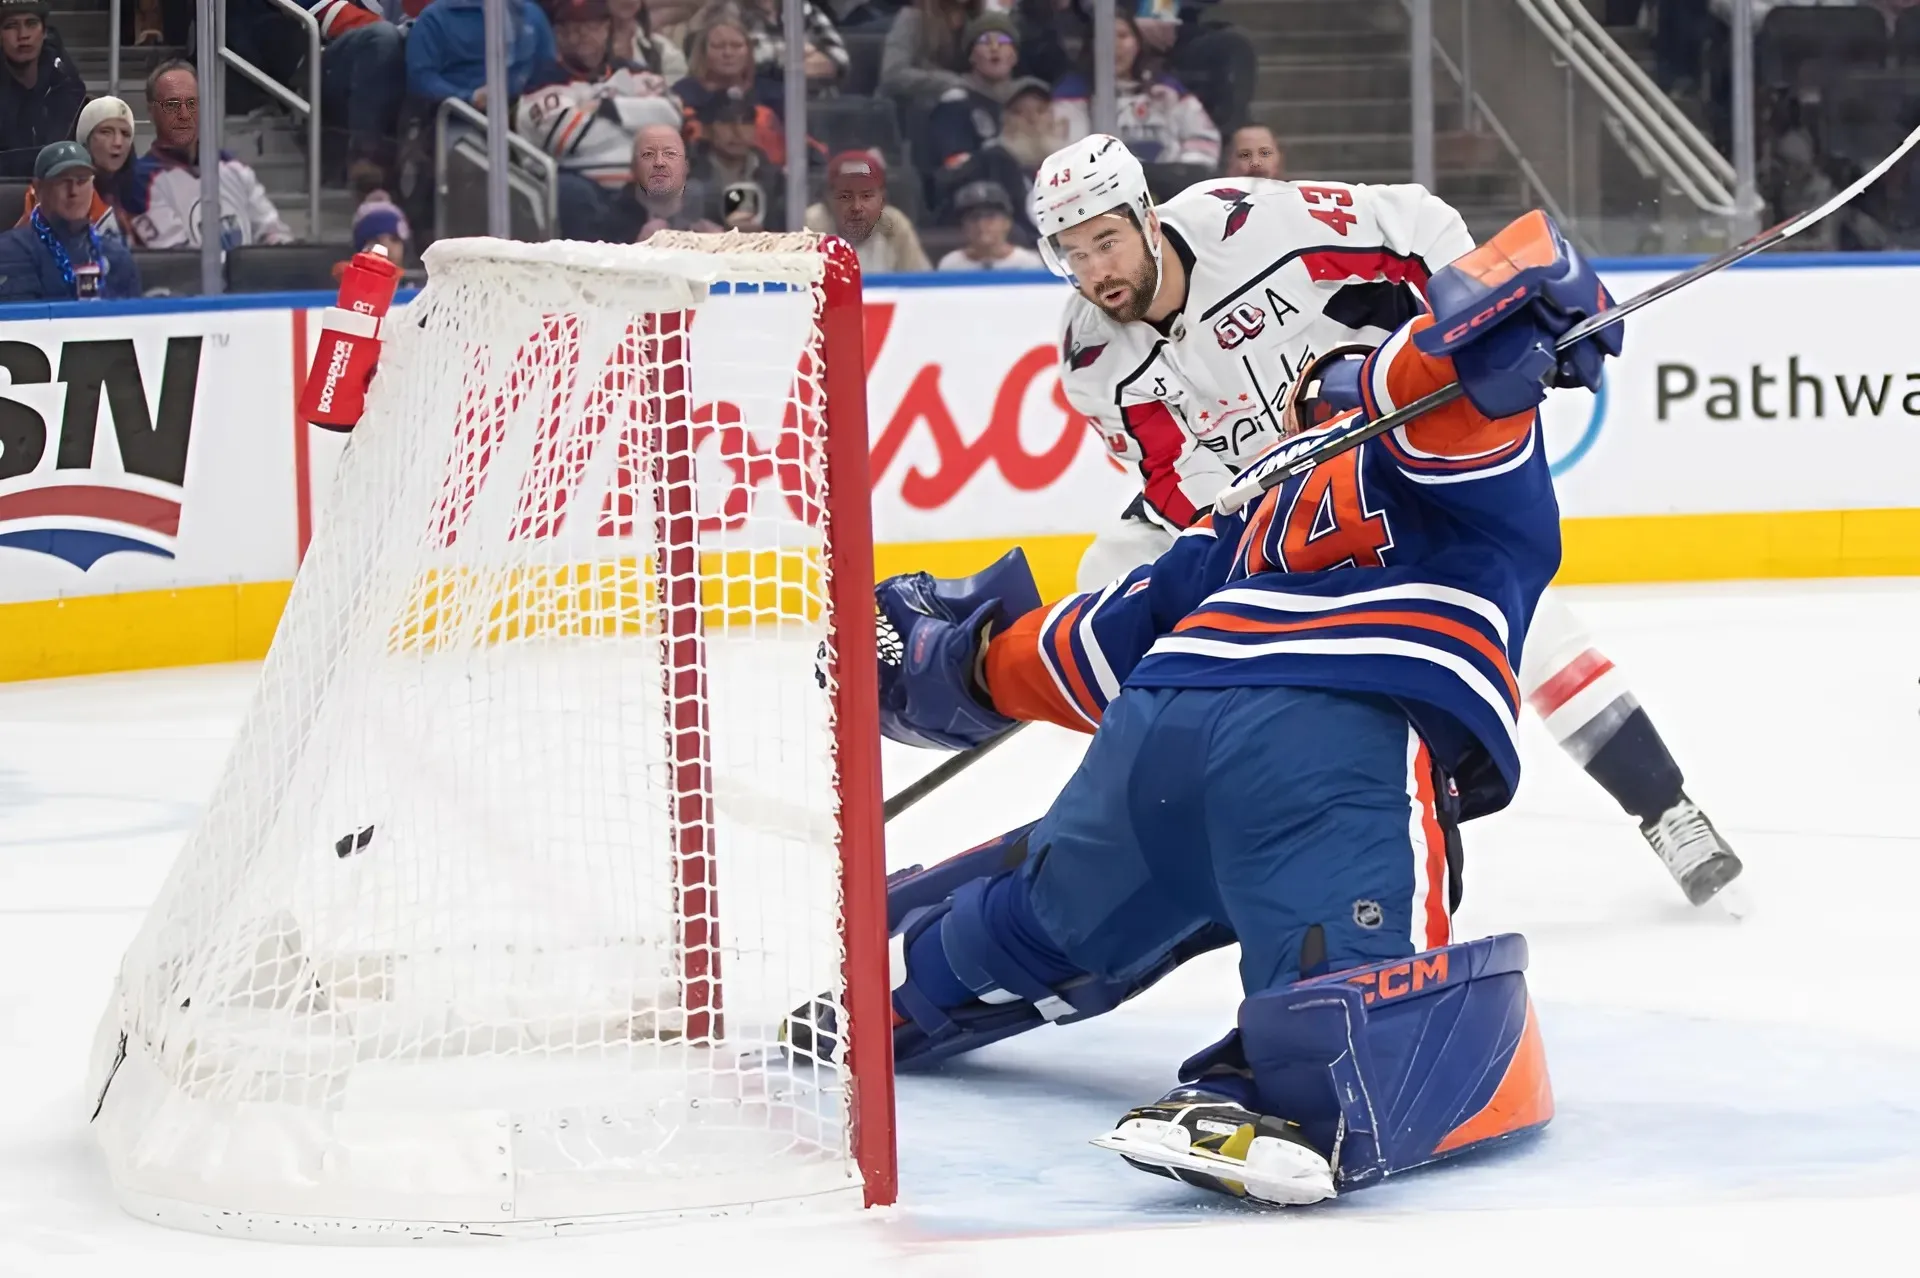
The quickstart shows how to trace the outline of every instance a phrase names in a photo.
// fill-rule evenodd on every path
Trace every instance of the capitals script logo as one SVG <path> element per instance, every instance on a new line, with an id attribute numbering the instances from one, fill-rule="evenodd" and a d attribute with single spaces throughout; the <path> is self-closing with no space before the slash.
<path id="1" fill-rule="evenodd" d="M 1250 215 L 1252 207 L 1246 191 L 1236 188 L 1224 187 L 1211 190 L 1209 194 L 1229 205 L 1222 240 L 1230 238 L 1244 226 Z"/>
<path id="2" fill-rule="evenodd" d="M 0 546 L 48 555 L 86 571 L 107 555 L 126 551 L 173 559 L 177 540 L 203 338 L 171 337 L 166 344 L 157 405 L 150 400 L 132 339 L 69 341 L 59 345 L 57 376 L 50 351 L 27 341 L 0 341 L 0 367 L 6 370 L 11 385 L 0 387 Z M 120 469 L 95 468 L 96 440 L 103 417 L 110 421 Z"/>

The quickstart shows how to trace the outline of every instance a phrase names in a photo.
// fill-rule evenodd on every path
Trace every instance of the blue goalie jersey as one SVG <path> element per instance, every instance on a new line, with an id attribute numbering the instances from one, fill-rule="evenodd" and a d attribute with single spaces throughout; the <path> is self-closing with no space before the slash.
<path id="1" fill-rule="evenodd" d="M 1122 687 L 1303 686 L 1385 696 L 1399 703 L 1461 790 L 1463 817 L 1505 807 L 1518 783 L 1516 668 L 1533 608 L 1560 563 L 1558 510 L 1535 413 L 1490 420 L 1462 399 L 1301 474 L 1232 515 L 1208 515 L 1179 536 L 1164 555 L 1098 592 L 1072 596 L 1028 614 L 990 642 L 986 660 L 986 686 L 1001 713 L 1092 730 Z M 1362 367 L 1363 413 L 1377 417 L 1455 380 L 1450 360 L 1423 355 L 1408 338 L 1431 320 L 1423 315 L 1394 333 Z M 1304 435 L 1277 448 L 1299 448 Z"/>

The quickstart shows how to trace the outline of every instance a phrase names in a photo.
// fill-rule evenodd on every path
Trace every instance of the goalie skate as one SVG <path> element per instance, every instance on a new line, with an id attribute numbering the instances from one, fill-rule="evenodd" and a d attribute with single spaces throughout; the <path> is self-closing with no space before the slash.
<path id="1" fill-rule="evenodd" d="M 1162 1101 L 1129 1111 L 1114 1131 L 1090 1143 L 1118 1154 L 1135 1168 L 1221 1193 L 1277 1205 L 1305 1205 L 1334 1197 L 1334 1173 L 1327 1159 L 1312 1147 L 1295 1124 L 1257 1114 L 1206 1093 L 1174 1093 Z"/>

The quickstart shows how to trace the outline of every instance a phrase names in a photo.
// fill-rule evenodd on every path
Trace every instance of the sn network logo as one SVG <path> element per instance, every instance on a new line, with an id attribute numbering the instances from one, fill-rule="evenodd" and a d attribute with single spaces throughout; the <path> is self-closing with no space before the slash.
<path id="1" fill-rule="evenodd" d="M 0 386 L 0 546 L 53 556 L 86 571 L 107 554 L 133 551 L 172 559 L 178 530 L 203 338 L 187 336 L 168 339 L 162 364 L 157 405 L 150 399 L 132 339 L 76 340 L 59 344 L 57 377 L 51 350 L 30 342 L 0 341 L 0 365 L 10 376 L 10 386 Z M 104 398 L 121 464 L 119 471 L 94 468 L 94 457 Z M 21 387 L 64 383 L 57 427 L 39 407 L 54 401 L 45 394 L 15 395 Z M 42 465 L 50 448 L 54 454 L 51 467 Z"/>

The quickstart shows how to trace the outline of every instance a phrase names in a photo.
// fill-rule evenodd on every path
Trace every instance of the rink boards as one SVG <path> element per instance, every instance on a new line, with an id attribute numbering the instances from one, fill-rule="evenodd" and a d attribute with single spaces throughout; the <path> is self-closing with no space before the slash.
<path id="1" fill-rule="evenodd" d="M 73 320 L 44 306 L 0 309 L 11 386 L 0 387 L 0 678 L 21 678 L 257 657 L 269 643 L 293 573 L 324 515 L 341 438 L 294 421 L 293 399 L 317 334 L 314 294 L 106 303 Z M 1546 409 L 1547 438 L 1566 520 L 1565 582 L 1920 574 L 1920 376 L 1897 324 L 1857 324 L 1852 316 L 1899 315 L 1920 277 L 1920 257 L 1780 257 L 1718 276 L 1635 317 L 1603 394 L 1559 393 Z M 1064 401 L 1054 369 L 1064 285 L 1034 275 L 957 283 L 931 276 L 874 281 L 867 294 L 868 404 L 877 570 L 972 571 L 1013 543 L 1026 545 L 1046 594 L 1067 589 L 1081 548 L 1125 506 L 1134 486 Z M 756 549 L 727 534 L 728 513 L 779 502 L 780 423 L 729 414 L 729 378 L 701 379 L 718 343 L 739 330 L 717 309 L 694 323 L 694 388 L 711 577 L 801 584 L 818 569 L 796 559 L 767 574 L 736 560 Z M 1617 297 L 1637 292 L 1684 264 L 1640 261 L 1606 275 Z"/>

